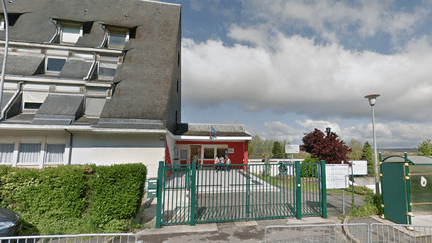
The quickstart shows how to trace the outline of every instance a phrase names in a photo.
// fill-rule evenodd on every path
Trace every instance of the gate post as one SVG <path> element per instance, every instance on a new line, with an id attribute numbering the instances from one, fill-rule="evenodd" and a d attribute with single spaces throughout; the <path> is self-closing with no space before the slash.
<path id="1" fill-rule="evenodd" d="M 190 181 L 190 196 L 189 200 L 190 204 L 190 226 L 194 226 L 195 224 L 195 218 L 196 200 L 195 202 L 196 196 L 196 175 L 197 163 L 198 162 L 194 161 L 192 163 L 192 171 Z"/>
<path id="2" fill-rule="evenodd" d="M 296 218 L 300 220 L 302 215 L 301 210 L 302 212 L 301 207 L 302 200 L 301 193 L 301 168 L 300 161 L 295 161 L 295 168 L 296 182 L 295 186 L 296 194 Z"/>
<path id="3" fill-rule="evenodd" d="M 320 177 L 321 181 L 320 180 L 321 188 L 321 198 L 322 198 L 321 202 L 322 214 L 323 218 L 327 218 L 327 201 L 326 182 L 326 177 L 325 166 L 325 162 L 326 161 L 322 160 L 320 162 L 319 160 L 321 175 Z"/>
<path id="4" fill-rule="evenodd" d="M 161 224 L 162 202 L 163 184 L 163 180 L 164 172 L 163 174 L 164 166 L 164 162 L 160 160 L 158 169 L 157 188 L 157 200 L 156 219 L 156 228 L 161 228 Z"/>
<path id="5" fill-rule="evenodd" d="M 248 164 L 246 164 L 246 217 L 248 221 L 250 217 L 250 179 L 251 181 L 250 172 L 250 165 Z"/>

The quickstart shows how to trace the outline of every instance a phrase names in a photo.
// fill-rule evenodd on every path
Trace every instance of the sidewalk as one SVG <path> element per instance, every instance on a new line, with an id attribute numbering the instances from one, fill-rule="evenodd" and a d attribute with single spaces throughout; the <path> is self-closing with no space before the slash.
<path id="1" fill-rule="evenodd" d="M 156 200 L 153 201 L 149 208 L 144 211 L 145 215 L 145 220 L 150 222 L 146 223 L 147 228 L 137 233 L 140 241 L 147 242 L 175 242 L 175 243 L 190 242 L 263 242 L 266 227 L 273 225 L 300 225 L 323 224 L 340 224 L 343 216 L 342 199 L 342 194 L 328 194 L 327 198 L 328 204 L 328 218 L 324 219 L 320 217 L 304 217 L 299 220 L 295 218 L 281 218 L 283 219 L 241 221 L 218 223 L 202 224 L 198 224 L 194 226 L 184 225 L 165 226 L 159 229 L 155 229 Z M 348 212 L 351 206 L 352 197 L 345 196 L 346 212 Z M 361 205 L 364 197 L 356 196 L 355 201 L 356 205 Z"/>

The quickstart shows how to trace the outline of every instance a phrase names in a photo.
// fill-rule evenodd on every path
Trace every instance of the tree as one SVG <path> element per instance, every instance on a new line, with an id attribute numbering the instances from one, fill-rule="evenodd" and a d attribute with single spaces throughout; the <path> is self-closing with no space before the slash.
<path id="1" fill-rule="evenodd" d="M 284 158 L 284 149 L 282 147 L 280 142 L 276 141 L 273 144 L 272 150 L 273 158 Z"/>
<path id="2" fill-rule="evenodd" d="M 420 143 L 418 147 L 414 148 L 416 149 L 422 154 L 420 155 L 427 156 L 431 156 L 432 154 L 432 144 L 430 139 L 426 139 L 426 140 Z"/>
<path id="3" fill-rule="evenodd" d="M 303 137 L 302 141 L 305 144 L 301 146 L 301 150 L 310 153 L 313 157 L 317 157 L 321 160 L 325 160 L 326 164 L 339 164 L 343 161 L 347 163 L 348 159 L 347 154 L 352 151 L 348 147 L 342 140 L 338 139 L 338 136 L 328 128 L 326 130 L 326 134 L 319 130 L 315 128 L 314 132 L 310 133 Z"/>
<path id="4" fill-rule="evenodd" d="M 351 139 L 349 143 L 348 142 L 348 146 L 351 150 L 351 152 L 347 155 L 349 159 L 354 160 L 360 160 L 362 157 L 362 152 L 363 146 L 362 148 L 361 142 L 355 139 Z"/>
<path id="5" fill-rule="evenodd" d="M 363 147 L 361 159 L 367 161 L 367 164 L 368 176 L 372 176 L 375 174 L 374 169 L 373 153 L 372 150 L 371 145 L 367 142 L 366 142 Z"/>
<path id="6" fill-rule="evenodd" d="M 258 135 L 256 135 L 251 138 L 253 139 L 249 141 L 248 150 L 249 158 L 254 159 L 261 159 L 271 154 L 273 143 L 275 141 L 266 139 L 266 140 L 261 139 Z"/>

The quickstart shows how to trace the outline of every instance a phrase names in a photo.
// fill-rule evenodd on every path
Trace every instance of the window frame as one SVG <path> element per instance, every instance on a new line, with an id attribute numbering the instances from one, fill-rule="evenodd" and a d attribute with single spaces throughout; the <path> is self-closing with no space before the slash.
<path id="1" fill-rule="evenodd" d="M 79 38 L 83 36 L 83 25 L 82 23 L 74 22 L 59 21 L 58 25 L 59 25 L 60 34 L 59 39 L 60 44 L 72 45 L 76 44 L 79 39 Z M 70 35 L 69 39 L 72 35 L 77 35 L 70 39 L 75 39 L 77 40 L 67 41 L 65 39 L 65 28 L 73 29 L 78 30 L 78 33 L 66 33 Z"/>
<path id="2" fill-rule="evenodd" d="M 107 36 L 106 45 L 108 48 L 117 49 L 123 49 L 126 43 L 129 41 L 130 37 L 129 28 L 121 27 L 109 26 L 105 26 Z M 123 45 L 112 45 L 110 41 L 112 35 L 119 35 L 124 33 L 125 36 Z"/>
<path id="3" fill-rule="evenodd" d="M 57 56 L 46 56 L 45 59 L 45 74 L 50 74 L 59 75 L 63 69 L 67 61 L 67 57 Z M 61 59 L 65 60 L 63 66 L 62 66 L 60 71 L 48 70 L 48 63 L 49 59 Z"/>
<path id="4" fill-rule="evenodd" d="M 6 142 L 0 141 L 0 165 L 12 165 L 14 162 L 14 156 L 15 146 L 14 142 L 12 142 L 4 141 Z M 3 161 L 3 150 L 1 149 L 2 145 L 12 145 L 12 155 L 11 153 L 10 160 L 12 161 Z"/>

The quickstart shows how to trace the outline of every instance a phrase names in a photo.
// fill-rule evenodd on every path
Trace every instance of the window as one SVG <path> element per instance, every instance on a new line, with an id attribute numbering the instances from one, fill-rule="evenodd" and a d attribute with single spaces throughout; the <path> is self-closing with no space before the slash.
<path id="1" fill-rule="evenodd" d="M 118 63 L 112 62 L 100 61 L 99 63 L 99 67 L 98 74 L 99 76 L 108 77 L 114 77 L 117 69 Z"/>
<path id="2" fill-rule="evenodd" d="M 180 159 L 183 160 L 187 160 L 188 154 L 188 150 L 181 150 L 180 153 L 181 151 L 180 155 Z"/>
<path id="3" fill-rule="evenodd" d="M 46 151 L 45 155 L 44 162 L 61 162 L 61 163 L 65 160 L 63 160 L 65 149 L 65 145 L 59 144 L 47 144 Z"/>
<path id="4" fill-rule="evenodd" d="M 9 26 L 14 26 L 18 19 L 22 14 L 20 13 L 9 13 L 8 16 L 8 22 Z M 5 28 L 5 23 L 4 14 L 0 14 L 0 30 L 4 30 Z"/>
<path id="5" fill-rule="evenodd" d="M 48 95 L 48 92 L 40 92 L 24 91 L 23 94 L 23 109 L 26 110 L 35 110 L 39 109 L 45 100 Z"/>
<path id="6" fill-rule="evenodd" d="M 61 34 L 60 37 L 60 43 L 63 44 L 75 44 L 78 40 L 83 34 L 83 28 L 82 24 L 74 23 L 64 23 L 60 25 Z"/>
<path id="7" fill-rule="evenodd" d="M 46 71 L 49 72 L 60 73 L 63 68 L 66 62 L 66 58 L 51 57 L 47 57 L 46 60 Z"/>
<path id="8" fill-rule="evenodd" d="M 123 48 L 127 40 L 128 41 L 129 39 L 129 30 L 125 28 L 113 27 L 108 27 L 107 25 L 106 29 L 107 28 L 108 37 L 107 44 L 108 48 Z"/>
<path id="9" fill-rule="evenodd" d="M 38 163 L 39 161 L 39 156 L 41 148 L 41 144 L 37 143 L 22 143 L 24 144 L 20 144 L 19 151 L 19 155 L 18 162 L 33 163 Z"/>
<path id="10" fill-rule="evenodd" d="M 0 144 L 0 164 L 9 164 L 13 162 L 13 157 L 14 145 L 13 143 L 11 144 Z"/>
<path id="11" fill-rule="evenodd" d="M 214 148 L 205 148 L 204 151 L 204 159 L 214 159 L 215 157 L 214 152 Z"/>
<path id="12" fill-rule="evenodd" d="M 227 149 L 225 148 L 218 148 L 217 151 L 217 157 L 219 158 L 223 156 L 224 158 L 227 154 Z"/>

